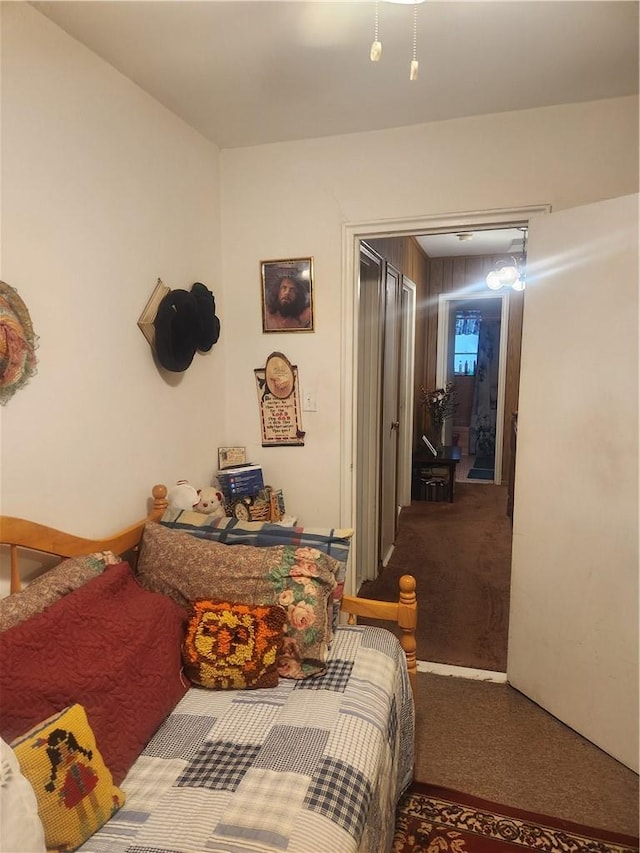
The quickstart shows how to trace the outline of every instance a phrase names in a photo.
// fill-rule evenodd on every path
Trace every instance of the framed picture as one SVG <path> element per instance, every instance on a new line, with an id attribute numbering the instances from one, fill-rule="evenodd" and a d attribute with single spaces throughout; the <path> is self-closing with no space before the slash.
<path id="1" fill-rule="evenodd" d="M 222 470 L 228 468 L 246 464 L 246 452 L 245 447 L 218 447 L 218 467 Z"/>
<path id="2" fill-rule="evenodd" d="M 313 277 L 313 257 L 293 259 L 261 261 L 262 303 L 262 320 L 264 333 L 277 332 L 314 332 Z"/>
<path id="3" fill-rule="evenodd" d="M 291 364 L 284 354 L 275 351 L 268 357 L 265 367 L 254 370 L 261 422 L 262 446 L 304 446 L 304 433 L 302 429 L 297 366 Z"/>

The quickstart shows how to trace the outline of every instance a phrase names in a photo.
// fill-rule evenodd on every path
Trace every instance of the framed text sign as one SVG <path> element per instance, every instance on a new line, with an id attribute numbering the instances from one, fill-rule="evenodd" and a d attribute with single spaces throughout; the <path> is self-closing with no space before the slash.
<path id="1" fill-rule="evenodd" d="M 275 352 L 268 357 L 265 367 L 254 370 L 260 413 L 262 446 L 303 446 L 305 433 L 302 429 L 297 366 L 291 364 L 283 353 Z"/>

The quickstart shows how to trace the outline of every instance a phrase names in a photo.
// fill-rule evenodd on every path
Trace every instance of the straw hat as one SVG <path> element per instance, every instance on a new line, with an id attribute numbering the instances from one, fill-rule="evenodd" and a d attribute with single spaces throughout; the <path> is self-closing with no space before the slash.
<path id="1" fill-rule="evenodd" d="M 5 405 L 17 390 L 25 384 L 36 371 L 36 362 L 35 349 L 37 345 L 37 337 L 34 333 L 28 310 L 15 289 L 9 285 L 0 281 L 0 405 Z"/>

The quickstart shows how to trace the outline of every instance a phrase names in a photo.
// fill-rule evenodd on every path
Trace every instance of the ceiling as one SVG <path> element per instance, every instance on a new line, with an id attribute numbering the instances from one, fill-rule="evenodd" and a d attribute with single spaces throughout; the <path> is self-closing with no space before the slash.
<path id="1" fill-rule="evenodd" d="M 138 0 L 57 0 L 31 4 L 223 149 L 403 126 L 454 118 L 629 95 L 638 92 L 638 3 L 613 0 L 522 0 L 426 2 L 415 6 L 378 2 L 382 58 L 376 64 L 369 60 L 376 4 L 367 0 L 352 2 L 253 0 Z M 417 57 L 420 64 L 418 80 L 409 81 L 414 10 L 417 15 Z"/>
<path id="2" fill-rule="evenodd" d="M 125 75 L 222 149 L 390 128 L 454 118 L 638 94 L 638 3 L 613 0 L 499 0 L 495 1 L 433 0 L 413 6 L 381 1 L 377 4 L 382 57 L 376 64 L 368 58 L 374 33 L 375 1 L 273 0 L 49 0 L 30 4 Z M 461 242 L 455 234 L 436 234 L 418 238 L 429 257 L 507 253 L 512 240 L 522 237 L 514 228 L 474 232 L 473 240 Z M 409 81 L 414 12 L 417 16 L 418 80 Z"/>
<path id="3" fill-rule="evenodd" d="M 516 228 L 504 228 L 502 229 L 491 229 L 476 231 L 459 231 L 452 233 L 442 233 L 420 236 L 416 238 L 429 257 L 434 258 L 457 256 L 475 256 L 493 254 L 501 254 L 505 255 L 518 254 L 526 249 L 526 236 L 523 242 L 523 230 Z"/>

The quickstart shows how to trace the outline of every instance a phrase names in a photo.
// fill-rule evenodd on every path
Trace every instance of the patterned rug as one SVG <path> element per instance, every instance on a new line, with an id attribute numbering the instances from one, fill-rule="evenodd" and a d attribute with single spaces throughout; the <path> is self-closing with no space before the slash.
<path id="1" fill-rule="evenodd" d="M 517 810 L 444 788 L 414 782 L 398 805 L 396 831 L 392 853 L 513 853 L 531 850 L 546 853 L 638 853 L 638 839 L 606 831 L 589 828 L 558 819 Z"/>

